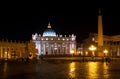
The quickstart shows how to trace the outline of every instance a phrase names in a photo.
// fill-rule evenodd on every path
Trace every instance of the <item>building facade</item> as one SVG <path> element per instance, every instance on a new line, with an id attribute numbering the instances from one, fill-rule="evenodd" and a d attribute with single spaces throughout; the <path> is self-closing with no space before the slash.
<path id="1" fill-rule="evenodd" d="M 68 38 L 65 34 L 64 36 L 62 35 L 57 35 L 56 33 L 51 27 L 50 23 L 48 23 L 48 28 L 44 31 L 42 35 L 35 33 L 37 34 L 32 34 L 32 39 L 34 43 L 35 41 L 36 47 L 38 50 L 38 55 L 60 55 L 71 54 L 71 51 L 74 51 L 75 54 L 76 48 L 76 36 L 73 34 L 68 36 Z"/>
<path id="2" fill-rule="evenodd" d="M 79 48 L 80 55 L 81 54 L 86 56 L 90 56 L 93 54 L 90 52 L 94 52 L 94 56 L 103 56 L 101 57 L 105 56 L 120 57 L 120 35 L 118 35 L 108 36 L 103 34 L 103 29 L 102 18 L 101 9 L 99 9 L 98 24 L 98 33 L 90 33 L 88 38 L 84 39 L 81 49 Z M 94 49 L 93 47 L 94 45 Z M 108 51 L 105 51 L 106 50 Z"/>
<path id="3" fill-rule="evenodd" d="M 27 58 L 32 58 L 36 57 L 37 52 L 37 48 L 36 50 L 35 45 L 32 41 L 26 42 L 19 42 L 13 41 L 15 42 L 11 41 L 6 40 L 8 41 L 1 40 L 3 41 L 0 41 L 0 59 L 6 59 L 4 60 L 12 59 Z"/>
<path id="4" fill-rule="evenodd" d="M 103 35 L 103 47 L 101 49 L 103 50 L 101 52 L 105 55 L 103 56 L 107 55 L 106 56 L 116 57 L 120 57 L 120 35 L 115 35 L 111 36 Z M 90 50 L 88 48 L 91 46 L 89 45 L 93 45 L 97 48 L 95 52 L 97 57 L 98 55 L 99 48 L 98 43 L 98 34 L 94 33 L 90 33 L 88 38 L 83 41 L 83 47 L 85 51 L 89 51 L 90 53 Z M 106 50 L 104 49 L 108 50 L 107 54 L 105 54 L 104 50 Z"/>

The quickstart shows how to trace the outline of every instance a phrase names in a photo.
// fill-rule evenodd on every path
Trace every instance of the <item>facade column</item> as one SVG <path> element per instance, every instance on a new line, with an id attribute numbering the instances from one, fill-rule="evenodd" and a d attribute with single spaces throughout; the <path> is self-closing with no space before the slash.
<path id="1" fill-rule="evenodd" d="M 2 58 L 4 59 L 5 54 L 4 51 L 5 53 L 5 48 L 3 46 L 2 48 Z"/>
<path id="2" fill-rule="evenodd" d="M 67 54 L 71 54 L 69 53 L 70 47 L 69 49 L 69 44 L 67 44 Z"/>
<path id="3" fill-rule="evenodd" d="M 58 54 L 60 54 L 60 44 L 58 47 Z"/>
<path id="4" fill-rule="evenodd" d="M 58 46 L 57 48 L 56 52 L 57 50 L 57 56 L 59 54 L 58 51 Z"/>
<path id="5" fill-rule="evenodd" d="M 53 47 L 51 45 L 51 56 L 53 53 Z"/>
<path id="6" fill-rule="evenodd" d="M 53 44 L 51 44 L 51 54 L 54 54 Z"/>
<path id="7" fill-rule="evenodd" d="M 120 52 L 118 47 L 117 52 L 117 56 L 120 56 Z"/>
<path id="8" fill-rule="evenodd" d="M 41 44 L 39 41 L 38 46 L 38 55 L 41 55 L 41 47 L 42 49 Z"/>
<path id="9" fill-rule="evenodd" d="M 53 50 L 53 54 L 55 54 L 55 50 L 53 45 L 52 50 Z"/>
<path id="10" fill-rule="evenodd" d="M 70 52 L 72 48 L 71 43 L 69 45 L 70 49 L 69 52 Z"/>
<path id="11" fill-rule="evenodd" d="M 20 50 L 20 53 L 19 58 L 22 58 L 22 54 Z"/>
<path id="12" fill-rule="evenodd" d="M 4 54 L 5 54 L 4 58 L 7 59 L 8 58 L 8 54 L 7 47 L 5 47 L 5 51 Z"/>
<path id="13" fill-rule="evenodd" d="M 41 54 L 43 54 L 44 50 L 44 46 L 42 42 L 41 44 Z"/>
<path id="14" fill-rule="evenodd" d="M 76 43 L 74 43 L 75 54 L 79 54 L 75 51 L 77 51 L 76 48 Z"/>
<path id="15" fill-rule="evenodd" d="M 68 44 L 69 50 L 69 55 L 70 53 L 70 43 Z"/>
<path id="16" fill-rule="evenodd" d="M 9 47 L 9 57 L 11 60 L 11 53 L 12 55 L 11 51 L 11 47 Z M 20 49 L 19 48 L 19 50 L 20 50 Z"/>
<path id="17" fill-rule="evenodd" d="M 44 42 L 43 48 L 43 52 L 44 56 L 46 52 L 45 50 L 46 50 L 45 44 Z"/>
<path id="18" fill-rule="evenodd" d="M 60 46 L 60 54 L 62 54 L 62 43 Z"/>
<path id="19" fill-rule="evenodd" d="M 36 47 L 38 51 L 37 55 L 39 56 L 41 54 L 40 49 L 41 51 L 40 44 L 41 46 L 40 42 L 35 41 Z"/>
<path id="20" fill-rule="evenodd" d="M 66 42 L 66 50 L 65 54 L 68 54 L 68 44 Z"/>
<path id="21" fill-rule="evenodd" d="M 50 45 L 48 43 L 48 56 L 50 53 Z"/>
<path id="22" fill-rule="evenodd" d="M 0 48 L 0 59 L 2 59 L 2 45 Z"/>
<path id="23" fill-rule="evenodd" d="M 9 47 L 6 48 L 7 54 L 7 59 L 9 59 Z"/>
<path id="24" fill-rule="evenodd" d="M 9 52 L 10 58 L 11 59 L 12 58 L 11 55 L 12 54 L 11 51 L 11 47 L 9 47 L 9 50 L 10 54 Z"/>
<path id="25" fill-rule="evenodd" d="M 58 44 L 57 44 L 56 48 L 57 56 L 59 54 L 58 51 Z"/>

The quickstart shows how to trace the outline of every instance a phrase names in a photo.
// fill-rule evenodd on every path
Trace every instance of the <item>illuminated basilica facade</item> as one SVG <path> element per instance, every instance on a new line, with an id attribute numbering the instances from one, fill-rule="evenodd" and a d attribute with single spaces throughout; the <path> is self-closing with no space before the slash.
<path id="1" fill-rule="evenodd" d="M 65 34 L 64 36 L 62 35 L 57 35 L 56 33 L 51 27 L 50 23 L 48 23 L 48 28 L 44 31 L 42 35 L 35 33 L 37 34 L 32 34 L 32 39 L 34 43 L 35 41 L 36 47 L 38 50 L 38 55 L 60 55 L 71 54 L 71 51 L 74 51 L 75 53 L 76 49 L 76 36 L 73 34 L 68 36 L 68 38 Z"/>

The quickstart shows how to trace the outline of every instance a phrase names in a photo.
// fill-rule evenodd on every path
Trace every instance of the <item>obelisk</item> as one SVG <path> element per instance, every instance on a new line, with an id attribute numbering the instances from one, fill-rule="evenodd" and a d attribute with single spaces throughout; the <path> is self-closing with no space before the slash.
<path id="1" fill-rule="evenodd" d="M 98 54 L 99 56 L 103 56 L 103 49 L 102 51 L 103 45 L 103 32 L 102 19 L 101 9 L 99 8 L 98 23 L 98 49 L 99 47 Z"/>

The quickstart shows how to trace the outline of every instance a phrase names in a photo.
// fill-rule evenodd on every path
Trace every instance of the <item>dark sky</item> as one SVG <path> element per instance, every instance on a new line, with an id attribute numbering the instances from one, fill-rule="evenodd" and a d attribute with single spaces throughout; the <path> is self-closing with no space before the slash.
<path id="1" fill-rule="evenodd" d="M 53 3 L 52 2 L 50 3 L 37 3 L 37 1 L 34 5 L 28 3 L 28 5 L 24 4 L 25 5 L 18 4 L 20 5 L 16 4 L 15 6 L 8 6 L 1 9 L 1 13 L 0 20 L 1 18 L 0 27 L 0 39 L 5 38 L 3 39 L 16 40 L 27 41 L 31 39 L 32 34 L 33 34 L 37 33 L 42 34 L 43 32 L 47 27 L 48 22 L 50 21 L 51 23 L 52 28 L 56 31 L 57 34 L 61 34 L 65 35 L 75 34 L 77 37 L 77 41 L 82 42 L 82 40 L 83 40 L 88 37 L 89 33 L 97 33 L 98 10 L 99 6 L 102 10 L 103 20 L 103 26 L 104 34 L 107 35 L 113 35 L 120 34 L 120 28 L 119 30 L 120 24 L 119 5 L 115 3 L 118 3 L 116 2 L 105 1 L 101 2 L 97 2 L 97 0 L 93 0 L 91 3 L 91 0 L 84 0 L 84 1 L 73 3 L 71 0 L 71 3 L 67 2 L 66 3 L 57 1 Z"/>

